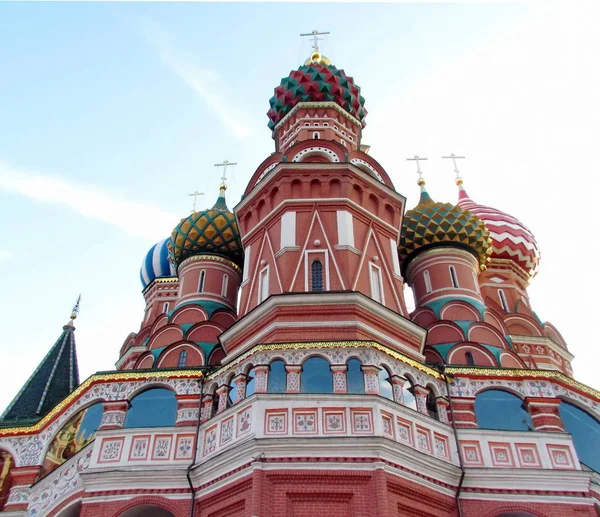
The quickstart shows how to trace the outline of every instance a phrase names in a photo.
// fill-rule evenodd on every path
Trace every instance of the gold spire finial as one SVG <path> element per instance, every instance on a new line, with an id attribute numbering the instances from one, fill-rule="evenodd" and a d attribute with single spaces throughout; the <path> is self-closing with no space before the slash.
<path id="1" fill-rule="evenodd" d="M 70 317 L 70 321 L 66 324 L 73 327 L 73 322 L 77 317 L 79 313 L 80 307 L 81 294 L 80 294 L 77 299 L 75 305 L 74 304 Z"/>
<path id="2" fill-rule="evenodd" d="M 307 65 L 311 63 L 320 63 L 329 66 L 331 63 L 329 59 L 321 54 L 320 51 L 318 42 L 323 39 L 317 37 L 321 35 L 327 35 L 331 32 L 320 32 L 316 29 L 312 31 L 313 32 L 300 34 L 301 37 L 312 37 L 313 41 L 312 48 L 313 46 L 313 51 L 310 57 L 306 60 L 304 64 Z"/>

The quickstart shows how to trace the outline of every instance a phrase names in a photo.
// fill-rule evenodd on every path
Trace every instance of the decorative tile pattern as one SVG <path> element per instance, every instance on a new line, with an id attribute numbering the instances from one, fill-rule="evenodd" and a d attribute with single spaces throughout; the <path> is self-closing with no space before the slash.
<path id="1" fill-rule="evenodd" d="M 192 459 L 194 451 L 195 439 L 195 435 L 191 434 L 181 434 L 177 436 L 175 455 L 175 459 L 177 460 Z"/>
<path id="2" fill-rule="evenodd" d="M 224 445 L 228 443 L 233 439 L 234 435 L 234 421 L 233 416 L 222 421 L 220 429 L 220 445 Z"/>
<path id="3" fill-rule="evenodd" d="M 449 452 L 449 444 L 448 437 L 442 435 L 434 432 L 434 439 L 435 455 L 442 458 L 449 460 L 450 457 Z"/>
<path id="4" fill-rule="evenodd" d="M 317 409 L 293 409 L 293 421 L 294 425 L 293 430 L 294 434 L 318 434 Z"/>
<path id="5" fill-rule="evenodd" d="M 515 467 L 514 459 L 510 443 L 498 442 L 489 442 L 488 446 L 489 446 L 490 453 L 492 460 L 492 465 L 495 467 L 507 467 L 511 468 Z"/>
<path id="6" fill-rule="evenodd" d="M 129 460 L 134 461 L 140 461 L 147 460 L 148 456 L 149 446 L 151 435 L 142 435 L 140 436 L 135 436 L 132 438 L 132 442 L 130 451 L 129 456 Z"/>
<path id="7" fill-rule="evenodd" d="M 371 409 L 352 408 L 350 409 L 351 415 L 352 434 L 373 434 L 373 418 Z"/>
<path id="8" fill-rule="evenodd" d="M 560 469 L 576 469 L 575 465 L 574 460 L 569 447 L 568 446 L 554 445 L 548 444 L 547 449 L 550 456 L 551 461 L 553 468 Z"/>
<path id="9" fill-rule="evenodd" d="M 515 443 L 516 452 L 521 467 L 530 468 L 542 468 L 540 459 L 536 444 L 530 443 Z"/>
<path id="10" fill-rule="evenodd" d="M 98 463 L 104 463 L 119 462 L 121 458 L 122 451 L 124 442 L 124 438 L 122 437 L 120 438 L 106 438 L 103 440 L 98 460 Z"/>
<path id="11" fill-rule="evenodd" d="M 475 441 L 459 441 L 460 445 L 463 459 L 465 466 L 483 466 L 484 464 L 480 446 L 479 442 Z"/>
<path id="12" fill-rule="evenodd" d="M 264 431 L 265 435 L 283 435 L 287 434 L 288 430 L 288 426 L 287 421 L 288 414 L 287 410 L 267 410 L 265 416 L 265 429 Z"/>
<path id="13" fill-rule="evenodd" d="M 217 444 L 217 425 L 213 425 L 213 426 L 209 428 L 205 431 L 204 440 L 204 456 L 208 455 L 215 451 Z"/>
<path id="14" fill-rule="evenodd" d="M 252 416 L 252 406 L 248 406 L 248 407 L 244 409 L 237 413 L 237 437 L 251 430 Z"/>
<path id="15" fill-rule="evenodd" d="M 366 393 L 379 393 L 379 382 L 377 374 L 369 372 L 364 374 L 365 384 L 365 389 Z"/>
<path id="16" fill-rule="evenodd" d="M 292 370 L 288 369 L 287 374 L 287 392 L 300 392 L 300 371 Z"/>
<path id="17" fill-rule="evenodd" d="M 381 420 L 382 432 L 383 436 L 395 440 L 395 436 L 394 421 L 393 416 L 387 412 L 381 411 Z"/>
<path id="18" fill-rule="evenodd" d="M 413 438 L 413 427 L 411 422 L 398 417 L 397 419 L 398 431 L 398 440 L 408 445 L 413 446 L 414 441 Z"/>
<path id="19" fill-rule="evenodd" d="M 171 435 L 156 435 L 154 439 L 153 449 L 152 454 L 152 460 L 169 460 L 170 458 L 171 447 L 173 436 Z"/>
<path id="20" fill-rule="evenodd" d="M 322 412 L 323 416 L 323 430 L 324 434 L 346 434 L 346 413 L 344 408 L 324 408 Z"/>
<path id="21" fill-rule="evenodd" d="M 416 428 L 416 444 L 418 449 L 424 452 L 430 453 L 432 452 L 430 431 L 427 429 L 417 425 Z"/>

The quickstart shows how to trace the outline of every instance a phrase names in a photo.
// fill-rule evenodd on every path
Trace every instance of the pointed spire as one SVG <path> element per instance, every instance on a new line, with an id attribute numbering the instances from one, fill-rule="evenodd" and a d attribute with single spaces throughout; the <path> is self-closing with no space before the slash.
<path id="1" fill-rule="evenodd" d="M 0 418 L 0 425 L 26 425 L 38 421 L 79 385 L 79 377 L 73 323 L 79 313 L 80 296 L 79 296 L 70 316 L 70 321 L 63 327 L 63 331 L 58 339 L 10 404 Z"/>
<path id="2" fill-rule="evenodd" d="M 452 159 L 453 162 L 455 175 L 456 175 L 455 182 L 458 187 L 459 193 L 459 202 L 466 199 L 470 199 L 466 191 L 463 186 L 463 180 L 460 175 L 460 171 L 458 169 L 456 161 L 458 159 L 465 159 L 465 156 L 456 156 L 453 152 L 448 156 L 442 156 L 443 159 Z"/>
<path id="3" fill-rule="evenodd" d="M 423 174 L 420 168 L 420 161 L 426 161 L 428 158 L 423 158 L 416 155 L 412 158 L 407 158 L 407 161 L 416 161 L 417 167 L 417 173 L 419 176 L 417 183 L 420 187 L 420 191 L 421 193 L 418 205 L 422 205 L 432 203 L 434 202 L 428 193 L 425 187 L 425 181 L 423 178 Z"/>
<path id="4" fill-rule="evenodd" d="M 219 196 L 215 204 L 212 208 L 212 210 L 225 211 L 229 211 L 226 201 L 225 194 L 227 187 L 225 183 L 222 183 L 220 186 Z"/>

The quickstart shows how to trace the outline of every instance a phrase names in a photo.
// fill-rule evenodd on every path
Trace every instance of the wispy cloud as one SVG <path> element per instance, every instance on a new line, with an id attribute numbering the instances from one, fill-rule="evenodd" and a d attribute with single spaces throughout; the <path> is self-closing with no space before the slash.
<path id="1" fill-rule="evenodd" d="M 147 19 L 142 19 L 142 31 L 146 38 L 158 52 L 163 63 L 179 76 L 207 105 L 230 133 L 235 137 L 241 140 L 246 139 L 250 133 L 248 126 L 240 120 L 239 111 L 232 109 L 232 102 L 223 93 L 225 84 L 218 72 L 214 69 L 202 68 L 194 63 L 194 57 L 177 49 L 171 44 L 169 36 L 159 25 Z"/>
<path id="2" fill-rule="evenodd" d="M 95 186 L 76 184 L 62 177 L 22 170 L 0 163 L 0 190 L 16 193 L 32 199 L 66 206 L 83 216 L 91 218 L 111 224 L 131 235 L 145 238 L 156 239 L 169 234 L 180 218 L 150 203 L 128 199 L 121 195 Z M 8 258 L 0 251 L 0 260 Z M 143 214 L 143 224 L 140 224 L 140 214 Z"/>

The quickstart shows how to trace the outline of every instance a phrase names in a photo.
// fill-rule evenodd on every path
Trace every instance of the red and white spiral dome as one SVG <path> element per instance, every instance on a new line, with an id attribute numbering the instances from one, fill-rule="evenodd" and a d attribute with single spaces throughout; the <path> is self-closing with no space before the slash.
<path id="1" fill-rule="evenodd" d="M 497 209 L 475 203 L 468 195 L 462 184 L 462 180 L 458 178 L 459 196 L 458 206 L 472 213 L 482 220 L 489 231 L 492 242 L 492 250 L 491 259 L 507 259 L 512 261 L 516 264 L 527 274 L 530 280 L 536 275 L 539 267 L 540 257 L 540 251 L 533 233 L 516 218 Z"/>

